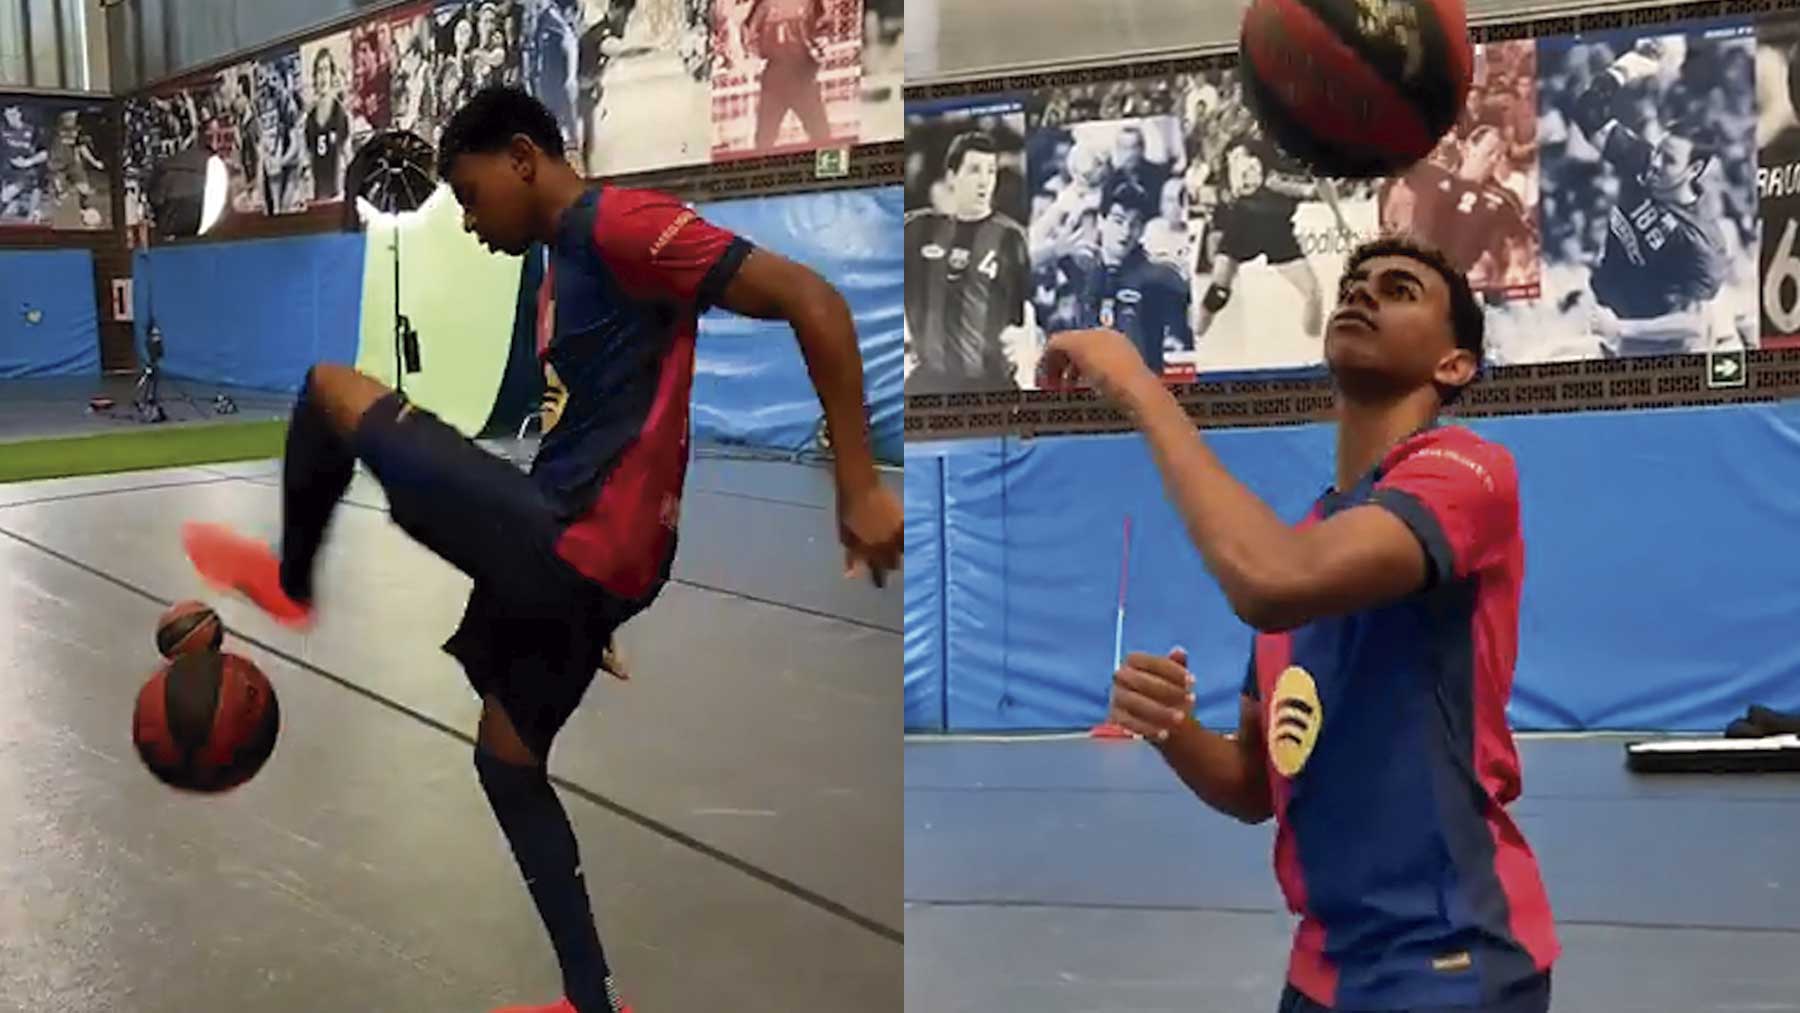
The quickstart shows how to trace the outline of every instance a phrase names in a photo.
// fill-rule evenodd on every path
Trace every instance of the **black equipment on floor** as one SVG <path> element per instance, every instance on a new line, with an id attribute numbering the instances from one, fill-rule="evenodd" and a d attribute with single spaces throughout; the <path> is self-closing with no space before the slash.
<path id="1" fill-rule="evenodd" d="M 434 151 L 430 143 L 408 130 L 390 130 L 375 134 L 357 153 L 347 172 L 347 189 L 356 199 L 345 202 L 351 228 L 360 224 L 356 198 L 365 201 L 377 211 L 389 215 L 418 210 L 438 187 L 433 168 Z M 396 390 L 404 392 L 404 376 L 422 371 L 419 336 L 401 307 L 399 230 L 396 226 L 393 246 L 395 321 Z"/>

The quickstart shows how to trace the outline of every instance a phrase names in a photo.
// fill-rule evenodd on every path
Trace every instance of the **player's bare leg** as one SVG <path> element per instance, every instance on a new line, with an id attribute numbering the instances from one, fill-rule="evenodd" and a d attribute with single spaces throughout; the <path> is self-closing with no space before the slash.
<path id="1" fill-rule="evenodd" d="M 1303 325 L 1309 337 L 1318 338 L 1322 336 L 1324 310 L 1322 289 L 1317 275 L 1309 261 L 1304 258 L 1277 266 L 1279 273 L 1300 292 L 1305 301 Z"/>
<path id="2" fill-rule="evenodd" d="M 1196 341 L 1208 331 L 1218 311 L 1222 310 L 1228 301 L 1238 268 L 1237 262 L 1229 256 L 1221 254 L 1215 257 L 1207 291 L 1203 295 L 1195 312 L 1193 331 Z"/>

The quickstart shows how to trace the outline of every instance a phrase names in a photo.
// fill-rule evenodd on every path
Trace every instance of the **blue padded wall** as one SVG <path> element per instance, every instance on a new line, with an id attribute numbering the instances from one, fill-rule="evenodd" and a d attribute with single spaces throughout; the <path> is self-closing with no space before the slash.
<path id="1" fill-rule="evenodd" d="M 708 203 L 697 208 L 710 221 L 808 266 L 832 282 L 842 292 L 855 319 L 864 356 L 865 396 L 871 408 L 872 436 L 879 459 L 901 461 L 904 267 L 901 246 L 903 189 L 890 187 Z M 781 322 L 755 321 L 715 309 L 702 319 L 697 357 L 693 414 L 696 440 L 795 451 L 809 448 L 823 414 L 791 328 Z"/>
<path id="2" fill-rule="evenodd" d="M 164 367 L 171 375 L 224 385 L 297 393 L 308 368 L 318 362 L 355 363 L 360 342 L 364 239 L 360 233 L 337 233 L 286 239 L 170 246 L 136 253 L 134 264 L 134 296 L 137 338 L 141 349 L 152 313 L 163 334 L 166 352 Z"/>
<path id="3" fill-rule="evenodd" d="M 1800 403 L 1738 407 L 1477 420 L 1470 427 L 1509 446 L 1519 462 L 1528 564 L 1521 615 L 1521 650 L 1511 717 L 1520 728 L 1718 730 L 1752 701 L 1800 709 L 1800 583 L 1791 575 L 1800 551 L 1800 497 L 1792 489 L 1800 468 Z M 1213 726 L 1235 723 L 1235 699 L 1251 633 L 1230 612 L 1169 505 L 1140 437 L 1130 436 L 921 445 L 908 448 L 908 471 L 938 457 L 943 471 L 943 560 L 929 573 L 909 545 L 908 580 L 937 584 L 945 600 L 942 690 L 951 730 L 1086 728 L 1104 717 L 1125 514 L 1134 518 L 1124 649 L 1154 651 L 1185 646 L 1197 675 L 1200 717 Z M 1329 426 L 1212 432 L 1208 439 L 1229 468 L 1289 519 L 1298 518 L 1330 481 L 1333 444 Z M 913 695 L 928 692 L 911 650 L 906 660 L 910 719 Z M 911 627 L 931 615 L 908 608 L 908 640 L 928 638 Z"/>
<path id="4" fill-rule="evenodd" d="M 944 458 L 934 455 L 915 456 L 908 453 L 904 473 L 904 535 L 907 553 L 903 574 L 904 670 L 905 727 L 917 729 L 943 730 L 945 726 L 943 653 L 944 649 L 944 601 L 942 572 Z"/>
<path id="5" fill-rule="evenodd" d="M 0 380 L 65 376 L 97 376 L 101 371 L 93 260 L 88 250 L 35 250 L 31 251 L 0 251 Z"/>

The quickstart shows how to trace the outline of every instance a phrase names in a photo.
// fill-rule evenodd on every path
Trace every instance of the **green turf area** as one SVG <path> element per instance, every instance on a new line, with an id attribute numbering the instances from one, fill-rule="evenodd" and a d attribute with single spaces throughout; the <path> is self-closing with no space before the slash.
<path id="1" fill-rule="evenodd" d="M 282 453 L 287 424 L 284 420 L 145 428 L 90 436 L 45 439 L 0 444 L 0 483 L 239 461 L 278 458 Z"/>

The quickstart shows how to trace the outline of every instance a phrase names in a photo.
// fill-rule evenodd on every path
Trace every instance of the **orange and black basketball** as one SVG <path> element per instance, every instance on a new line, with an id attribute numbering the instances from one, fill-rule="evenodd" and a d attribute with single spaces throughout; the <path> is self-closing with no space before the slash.
<path id="1" fill-rule="evenodd" d="M 224 792 L 253 778 L 271 755 L 279 732 L 280 718 L 277 697 L 265 675 L 247 659 L 233 654 L 207 651 L 181 655 L 151 676 L 138 695 L 133 722 L 133 739 L 144 764 L 163 782 L 178 789 L 207 793 Z"/>
<path id="2" fill-rule="evenodd" d="M 1271 139 L 1322 177 L 1373 178 L 1399 174 L 1428 155 L 1459 119 L 1471 87 L 1474 57 L 1463 0 L 1253 0 L 1242 24 L 1239 67 L 1246 99 Z"/>
<path id="3" fill-rule="evenodd" d="M 213 609 L 203 603 L 189 600 L 177 603 L 162 615 L 158 622 L 156 635 L 157 647 L 162 656 L 169 659 L 200 651 L 217 651 L 222 645 L 225 630 L 221 620 Z"/>

